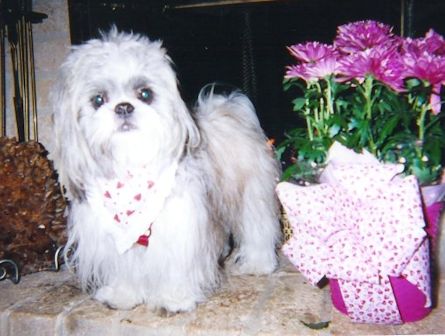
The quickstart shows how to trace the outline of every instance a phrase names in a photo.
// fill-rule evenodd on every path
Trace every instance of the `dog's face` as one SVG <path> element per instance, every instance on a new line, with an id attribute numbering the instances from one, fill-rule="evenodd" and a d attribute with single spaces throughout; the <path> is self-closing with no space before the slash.
<path id="1" fill-rule="evenodd" d="M 171 94 L 174 83 L 171 75 L 165 68 L 169 69 L 160 53 L 160 49 L 155 49 L 155 54 L 149 61 L 141 55 L 141 45 L 137 45 L 133 48 L 123 48 L 112 50 L 102 50 L 102 54 L 96 56 L 92 63 L 83 65 L 89 70 L 79 90 L 81 103 L 77 118 L 79 124 L 79 128 L 92 151 L 101 151 L 96 155 L 105 154 L 119 162 L 121 153 L 134 159 L 142 158 L 142 151 L 145 160 L 149 161 L 155 159 L 159 150 L 166 150 L 165 146 L 173 139 L 168 136 L 170 132 L 180 138 L 178 116 L 174 113 L 175 105 L 181 103 Z M 163 69 L 165 73 L 160 73 Z"/>
<path id="2" fill-rule="evenodd" d="M 62 172 L 69 179 L 68 184 L 79 185 L 81 177 L 75 170 L 90 177 L 99 174 L 112 174 L 119 169 L 134 165 L 157 165 L 168 159 L 181 155 L 186 144 L 193 145 L 199 141 L 198 132 L 178 92 L 175 73 L 172 69 L 170 60 L 159 42 L 153 42 L 137 35 L 123 34 L 113 30 L 101 40 L 93 40 L 74 49 L 61 68 L 61 79 L 56 90 L 54 113 L 57 149 Z"/>

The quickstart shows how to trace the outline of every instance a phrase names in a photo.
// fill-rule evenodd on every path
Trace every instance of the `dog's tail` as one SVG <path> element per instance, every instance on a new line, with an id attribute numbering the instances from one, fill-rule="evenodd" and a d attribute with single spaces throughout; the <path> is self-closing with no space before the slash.
<path id="1" fill-rule="evenodd" d="M 194 116 L 202 138 L 202 146 L 205 146 L 205 152 L 209 154 L 212 162 L 216 165 L 216 169 L 225 173 L 230 172 L 231 168 L 238 170 L 233 172 L 233 176 L 240 176 L 240 171 L 253 177 L 261 175 L 270 179 L 272 175 L 278 180 L 281 172 L 272 148 L 261 126 L 253 105 L 247 96 L 237 90 L 226 94 L 215 93 L 215 85 L 203 87 L 199 96 Z"/>
<path id="2" fill-rule="evenodd" d="M 267 139 L 261 127 L 253 105 L 247 96 L 236 90 L 229 93 L 215 93 L 216 84 L 209 84 L 202 89 L 198 97 L 197 104 L 195 110 L 195 117 L 202 134 L 210 136 L 207 140 L 214 139 L 233 143 L 233 141 L 242 140 L 239 136 L 242 136 L 246 141 L 245 136 L 249 136 L 249 139 L 254 139 L 261 143 L 266 143 Z M 221 140 L 218 136 L 224 136 Z"/>

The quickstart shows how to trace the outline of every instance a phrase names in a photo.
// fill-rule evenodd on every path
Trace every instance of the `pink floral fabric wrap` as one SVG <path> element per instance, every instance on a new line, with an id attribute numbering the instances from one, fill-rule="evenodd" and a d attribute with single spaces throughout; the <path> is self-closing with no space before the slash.
<path id="1" fill-rule="evenodd" d="M 368 153 L 362 154 L 353 153 L 336 143 L 330 150 L 327 166 L 321 177 L 321 184 L 305 187 L 284 182 L 277 185 L 277 192 L 293 230 L 293 235 L 285 244 L 282 249 L 284 253 L 303 275 L 315 286 L 324 276 L 338 281 L 348 315 L 354 322 L 365 323 L 397 324 L 403 323 L 389 277 L 402 277 L 415 286 L 425 297 L 425 307 L 430 307 L 431 301 L 429 247 L 424 228 L 425 224 L 419 187 L 416 178 L 412 176 L 404 177 L 400 176 L 404 166 L 385 164 L 381 164 Z"/>

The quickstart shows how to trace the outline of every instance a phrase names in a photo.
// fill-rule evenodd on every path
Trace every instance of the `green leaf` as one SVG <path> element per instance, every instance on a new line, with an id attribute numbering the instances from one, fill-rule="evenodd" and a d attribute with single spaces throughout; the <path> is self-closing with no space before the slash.
<path id="1" fill-rule="evenodd" d="M 441 165 L 445 164 L 445 103 L 443 99 L 443 113 L 434 115 L 428 111 L 422 123 L 424 132 L 422 141 L 418 140 L 420 111 L 429 103 L 432 90 L 431 84 L 417 78 L 406 78 L 407 91 L 397 92 L 373 77 L 372 88 L 357 80 L 338 82 L 333 75 L 316 82 L 307 82 L 299 78 L 288 79 L 283 84 L 285 88 L 295 87 L 298 98 L 292 101 L 299 126 L 286 133 L 285 147 L 277 150 L 277 157 L 286 157 L 287 149 L 292 157 L 297 157 L 299 168 L 295 168 L 290 175 L 301 177 L 304 173 L 301 161 L 319 164 L 324 162 L 329 148 L 333 141 L 337 141 L 359 153 L 364 148 L 369 150 L 377 156 L 379 160 L 390 162 L 404 162 L 406 173 L 411 174 L 415 173 L 423 184 L 437 179 L 440 174 Z M 327 92 L 332 100 L 333 114 L 326 114 L 327 100 Z M 307 129 L 302 125 L 311 126 L 311 142 L 308 138 Z M 366 108 L 370 102 L 371 112 Z"/>
<path id="2" fill-rule="evenodd" d="M 287 147 L 283 146 L 279 148 L 275 148 L 275 156 L 278 161 L 281 161 L 282 160 L 282 156 L 286 149 L 286 148 Z"/>
<path id="3" fill-rule="evenodd" d="M 389 136 L 393 131 L 398 124 L 400 120 L 400 119 L 399 115 L 396 115 L 387 120 L 380 132 L 378 136 L 378 138 L 376 142 L 377 146 L 379 146 L 385 142 Z"/>
<path id="4" fill-rule="evenodd" d="M 329 136 L 331 137 L 335 137 L 339 132 L 341 128 L 340 125 L 336 124 L 332 125 L 329 129 Z"/>
<path id="5" fill-rule="evenodd" d="M 411 91 L 412 89 L 420 87 L 422 85 L 422 81 L 417 78 L 412 77 L 405 80 L 404 83 L 406 88 Z"/>
<path id="6" fill-rule="evenodd" d="M 301 320 L 299 321 L 305 326 L 311 329 L 315 330 L 319 330 L 324 329 L 328 327 L 331 321 L 325 321 L 313 323 L 308 323 Z"/>
<path id="7" fill-rule="evenodd" d="M 285 78 L 283 81 L 283 87 L 284 91 L 286 91 L 290 89 L 294 84 L 292 80 L 290 79 Z"/>
<path id="8" fill-rule="evenodd" d="M 423 185 L 429 184 L 434 181 L 437 177 L 435 172 L 429 167 L 422 167 L 413 165 L 411 168 L 412 168 L 412 172 L 418 179 L 420 184 Z"/>
<path id="9" fill-rule="evenodd" d="M 306 103 L 306 99 L 304 98 L 297 98 L 292 101 L 293 106 L 293 110 L 295 111 L 299 111 L 300 110 L 304 107 Z"/>
<path id="10" fill-rule="evenodd" d="M 297 171 L 297 166 L 295 165 L 291 165 L 283 171 L 281 178 L 282 181 L 288 181 L 294 176 Z"/>
<path id="11" fill-rule="evenodd" d="M 292 88 L 296 87 L 297 88 L 303 92 L 306 90 L 306 83 L 303 79 L 299 78 L 285 78 L 283 81 L 283 89 L 284 91 L 288 91 Z"/>

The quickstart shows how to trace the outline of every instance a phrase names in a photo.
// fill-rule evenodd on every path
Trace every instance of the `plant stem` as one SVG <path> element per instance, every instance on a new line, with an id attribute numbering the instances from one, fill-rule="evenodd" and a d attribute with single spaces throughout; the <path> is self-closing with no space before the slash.
<path id="1" fill-rule="evenodd" d="M 331 77 L 329 77 L 325 79 L 327 84 L 326 92 L 327 110 L 328 115 L 333 115 L 334 113 L 333 103 L 332 92 Z"/>
<path id="2" fill-rule="evenodd" d="M 419 128 L 418 137 L 420 142 L 423 144 L 425 135 L 425 120 L 426 114 L 428 110 L 428 107 L 423 104 L 422 103 L 419 119 L 417 120 L 417 124 Z"/>
<path id="3" fill-rule="evenodd" d="M 417 157 L 419 158 L 419 162 L 423 163 L 423 147 L 425 135 L 425 123 L 426 113 L 428 112 L 428 108 L 429 107 L 424 104 L 420 104 L 421 108 L 420 109 L 420 113 L 419 117 L 416 122 L 418 127 L 418 144 L 416 147 Z M 414 103 L 415 103 L 415 109 L 418 105 L 417 97 Z"/>
<path id="4" fill-rule="evenodd" d="M 369 148 L 372 154 L 377 155 L 377 149 L 375 143 L 373 139 L 372 126 L 371 128 L 372 118 L 372 105 L 373 101 L 372 99 L 373 81 L 373 77 L 369 75 L 365 77 L 364 89 L 366 90 L 364 91 L 365 105 L 365 111 L 364 111 L 366 118 L 369 122 L 368 123 L 368 130 L 369 144 Z"/>
<path id="5" fill-rule="evenodd" d="M 372 76 L 367 76 L 365 80 L 365 90 L 364 94 L 365 100 L 365 111 L 366 119 L 371 120 L 372 118 L 372 97 L 371 99 L 373 84 L 373 80 Z"/>
<path id="6" fill-rule="evenodd" d="M 309 101 L 306 94 L 305 99 L 305 109 L 304 113 L 306 121 L 307 130 L 308 136 L 310 141 L 313 141 L 314 136 L 313 135 L 313 125 L 312 121 L 313 117 L 311 115 L 311 111 Z M 311 87 L 311 83 L 306 82 L 306 87 L 308 92 L 309 91 Z"/>
<path id="7" fill-rule="evenodd" d="M 328 117 L 326 113 L 325 100 L 324 91 L 321 86 L 319 81 L 318 83 L 318 80 L 315 84 L 315 85 L 320 96 L 319 101 L 318 118 L 317 129 L 319 134 L 323 137 L 327 132 L 326 126 L 325 125 L 325 121 Z"/>
<path id="8" fill-rule="evenodd" d="M 309 115 L 310 111 L 308 107 L 306 107 L 306 121 L 307 129 L 310 142 L 311 141 L 313 141 L 313 132 L 312 128 L 311 117 Z"/>
<path id="9" fill-rule="evenodd" d="M 315 126 L 318 132 L 320 132 L 319 126 L 320 124 L 320 116 L 322 116 L 322 106 L 323 108 L 322 101 L 322 97 L 321 99 L 320 97 L 318 107 L 320 108 L 315 108 L 315 116 L 316 126 Z M 320 96 L 321 96 L 321 89 L 319 84 L 317 80 L 315 83 L 314 81 L 314 86 L 315 86 Z"/>

